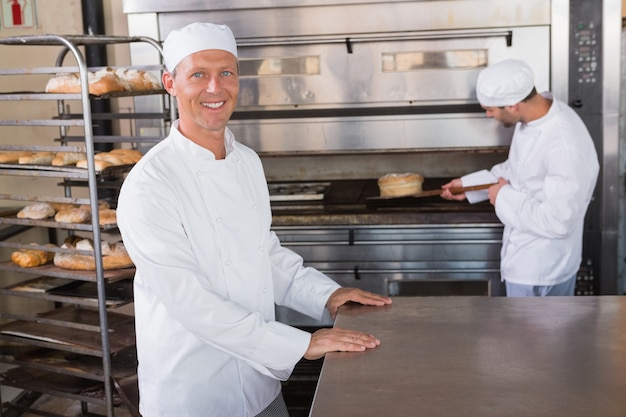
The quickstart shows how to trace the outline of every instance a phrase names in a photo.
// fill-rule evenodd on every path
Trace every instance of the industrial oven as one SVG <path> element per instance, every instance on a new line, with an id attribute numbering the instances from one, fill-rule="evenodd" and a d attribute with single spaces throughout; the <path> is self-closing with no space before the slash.
<path id="1" fill-rule="evenodd" d="M 417 171 L 426 177 L 424 188 L 438 188 L 444 181 L 504 161 L 513 131 L 486 117 L 476 100 L 474 88 L 478 72 L 490 63 L 507 58 L 525 59 L 535 71 L 537 88 L 569 103 L 584 118 L 594 139 L 601 162 L 600 177 L 586 223 L 581 293 L 611 294 L 619 292 L 621 234 L 620 230 L 619 103 L 621 6 L 619 0 L 429 0 L 271 0 L 207 1 L 123 0 L 131 34 L 162 39 L 172 30 L 197 20 L 229 24 L 238 40 L 241 70 L 239 105 L 230 124 L 238 140 L 256 150 L 263 160 L 272 196 L 275 229 L 283 243 L 301 254 L 307 264 L 319 268 L 339 282 L 391 295 L 503 295 L 498 269 L 501 227 L 490 205 L 457 204 L 436 198 L 400 200 L 383 204 L 370 197 L 377 195 L 376 178 L 387 173 Z M 159 58 L 146 48 L 131 46 L 132 64 L 154 64 Z M 142 111 L 162 104 L 140 96 L 134 105 Z M 146 122 L 137 128 L 147 136 L 166 133 Z M 291 323 L 305 325 L 303 317 L 280 311 L 279 317 Z"/>

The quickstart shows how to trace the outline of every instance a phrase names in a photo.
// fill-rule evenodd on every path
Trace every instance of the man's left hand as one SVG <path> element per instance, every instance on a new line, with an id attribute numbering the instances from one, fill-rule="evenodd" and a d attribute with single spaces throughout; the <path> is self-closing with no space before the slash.
<path id="1" fill-rule="evenodd" d="M 356 288 L 338 288 L 329 298 L 326 305 L 332 318 L 335 319 L 339 307 L 349 302 L 359 303 L 365 305 L 381 306 L 391 304 L 392 300 L 388 297 L 383 296 Z"/>
<path id="2" fill-rule="evenodd" d="M 495 206 L 497 196 L 499 192 L 502 187 L 509 184 L 509 182 L 503 178 L 499 178 L 497 183 L 489 188 L 488 191 L 488 195 L 490 203 Z"/>

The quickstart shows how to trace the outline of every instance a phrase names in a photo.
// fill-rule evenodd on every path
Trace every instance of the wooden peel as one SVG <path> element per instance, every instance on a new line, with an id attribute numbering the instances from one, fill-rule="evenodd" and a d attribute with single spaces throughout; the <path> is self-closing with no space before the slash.
<path id="1" fill-rule="evenodd" d="M 386 200 L 390 199 L 407 198 L 416 198 L 433 196 L 437 196 L 442 195 L 443 189 L 439 189 L 429 190 L 425 191 L 415 194 L 403 196 L 393 196 L 385 197 L 379 196 L 373 197 L 369 197 L 366 199 Z M 468 191 L 474 191 L 487 189 L 497 183 L 490 183 L 488 184 L 484 184 L 464 187 L 450 188 L 451 194 L 459 194 Z"/>

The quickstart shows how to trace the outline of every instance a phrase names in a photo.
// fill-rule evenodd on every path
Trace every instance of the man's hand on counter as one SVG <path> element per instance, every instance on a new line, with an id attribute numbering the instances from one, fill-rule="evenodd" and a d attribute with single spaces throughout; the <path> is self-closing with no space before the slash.
<path id="1" fill-rule="evenodd" d="M 380 340 L 372 335 L 366 334 L 361 332 L 336 328 L 331 328 L 327 329 L 321 329 L 313 333 L 311 339 L 309 346 L 303 357 L 308 360 L 315 360 L 323 357 L 326 353 L 339 351 L 348 352 L 357 352 L 364 351 L 369 348 L 375 348 L 380 344 Z"/>
<path id="2" fill-rule="evenodd" d="M 374 348 L 380 344 L 380 340 L 371 335 L 357 331 L 335 328 L 329 329 L 321 329 L 313 333 L 311 339 L 309 346 L 303 357 L 308 360 L 315 360 L 323 357 L 326 353 L 338 351 L 353 352 L 363 351 L 370 348 Z M 356 288 L 338 288 L 329 298 L 326 305 L 333 319 L 334 319 L 340 306 L 351 302 L 373 306 L 384 306 L 392 303 L 391 298 L 383 296 Z"/>
<path id="3" fill-rule="evenodd" d="M 380 306 L 391 304 L 392 302 L 391 298 L 356 288 L 339 288 L 328 299 L 326 306 L 332 318 L 335 319 L 339 307 L 349 302 L 353 302 L 365 305 Z"/>

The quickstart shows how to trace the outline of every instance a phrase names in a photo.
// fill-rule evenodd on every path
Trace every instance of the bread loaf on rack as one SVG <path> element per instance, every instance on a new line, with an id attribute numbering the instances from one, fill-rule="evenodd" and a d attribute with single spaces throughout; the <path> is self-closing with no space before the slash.
<path id="1" fill-rule="evenodd" d="M 0 163 L 9 163 L 30 164 L 43 165 L 62 166 L 75 165 L 77 161 L 86 159 L 86 152 L 73 152 L 31 151 L 0 151 Z"/>
<path id="2" fill-rule="evenodd" d="M 99 210 L 99 224 L 102 226 L 114 225 L 117 224 L 116 210 L 114 209 L 106 209 L 102 210 Z"/>
<path id="3" fill-rule="evenodd" d="M 19 158 L 21 157 L 28 156 L 32 155 L 35 152 L 29 151 L 0 151 L 0 163 L 14 163 L 19 162 Z"/>
<path id="4" fill-rule="evenodd" d="M 78 161 L 86 159 L 86 153 L 82 152 L 57 152 L 51 163 L 52 166 L 64 166 L 75 165 Z"/>
<path id="5" fill-rule="evenodd" d="M 98 210 L 101 210 L 99 211 L 110 209 L 110 204 L 105 200 L 98 200 Z M 88 210 L 91 211 L 91 205 L 89 204 L 85 204 L 78 206 L 82 209 Z"/>
<path id="6" fill-rule="evenodd" d="M 37 152 L 30 155 L 18 157 L 18 164 L 23 164 L 50 165 L 55 156 L 55 152 L 45 151 Z"/>
<path id="7" fill-rule="evenodd" d="M 100 160 L 104 160 L 110 162 L 115 165 L 120 165 L 133 164 L 137 162 L 141 159 L 142 155 L 139 151 L 127 149 L 117 149 L 107 152 L 102 152 L 95 155 L 93 159 Z"/>
<path id="8" fill-rule="evenodd" d="M 36 249 L 25 248 L 21 248 L 11 253 L 11 261 L 15 264 L 21 267 L 25 268 L 29 268 L 41 266 L 46 264 L 52 261 L 54 257 L 54 252 L 50 252 L 42 250 Z M 49 246 L 55 246 L 50 244 L 49 244 Z"/>
<path id="9" fill-rule="evenodd" d="M 98 202 L 99 224 L 102 226 L 108 226 L 117 224 L 116 210 L 111 208 L 109 203 L 105 200 L 99 200 Z M 88 211 L 91 213 L 91 205 L 81 205 L 80 208 Z"/>
<path id="10" fill-rule="evenodd" d="M 101 243 L 103 269 L 108 270 L 132 267 L 133 264 L 122 242 L 109 243 L 103 240 Z M 61 268 L 73 270 L 95 270 L 95 259 L 93 255 L 74 254 L 57 252 L 54 256 L 54 264 Z M 75 236 L 71 236 L 66 239 L 61 247 L 67 249 L 73 249 L 94 252 L 94 244 L 91 239 Z"/>
<path id="11" fill-rule="evenodd" d="M 162 88 L 160 80 L 151 73 L 139 70 L 119 68 L 114 71 L 121 81 L 127 91 L 138 91 L 157 90 Z"/>
<path id="12" fill-rule="evenodd" d="M 53 207 L 49 204 L 44 202 L 39 202 L 30 204 L 22 208 L 17 214 L 17 218 L 29 219 L 38 220 L 45 219 L 51 217 L 55 215 L 55 211 Z"/>
<path id="13" fill-rule="evenodd" d="M 94 164 L 95 170 L 96 172 L 100 172 L 107 168 L 112 166 L 115 165 L 110 162 L 102 160 L 94 160 Z M 77 162 L 75 167 L 87 169 L 88 167 L 88 162 L 86 159 Z"/>
<path id="14" fill-rule="evenodd" d="M 100 172 L 106 168 L 112 166 L 131 165 L 139 161 L 143 155 L 140 151 L 132 149 L 115 149 L 107 152 L 101 152 L 94 155 L 94 164 L 96 172 Z M 87 158 L 76 163 L 77 168 L 88 168 L 88 163 Z"/>
<path id="15" fill-rule="evenodd" d="M 61 223 L 82 223 L 87 222 L 91 220 L 91 211 L 78 207 L 65 210 L 60 211 L 55 214 L 55 221 Z"/>
<path id="16" fill-rule="evenodd" d="M 134 163 L 135 162 L 139 161 L 142 157 L 143 155 L 140 150 L 134 149 L 120 148 L 109 151 L 109 153 L 114 154 L 121 154 L 133 159 L 134 159 Z"/>
<path id="17" fill-rule="evenodd" d="M 141 91 L 158 90 L 162 89 L 161 82 L 156 76 L 149 72 L 139 70 L 119 68 L 120 69 L 105 68 L 100 70 L 88 72 L 88 77 L 89 93 L 93 95 L 101 95 L 114 92 L 133 91 Z M 48 93 L 70 93 L 77 94 L 81 92 L 80 77 L 78 73 L 61 73 L 48 80 L 45 90 Z"/>
<path id="18" fill-rule="evenodd" d="M 125 91 L 124 85 L 120 80 L 113 69 L 109 68 L 105 68 L 94 72 L 88 72 L 88 80 L 89 94 L 95 95 L 99 96 L 108 93 Z M 82 91 L 80 81 L 80 77 L 78 73 L 65 73 L 59 74 L 48 80 L 45 90 L 48 93 L 71 93 L 76 94 Z"/>
<path id="19" fill-rule="evenodd" d="M 50 202 L 49 205 L 57 212 L 63 211 L 75 208 L 78 206 L 76 204 L 68 203 L 60 203 Z"/>

